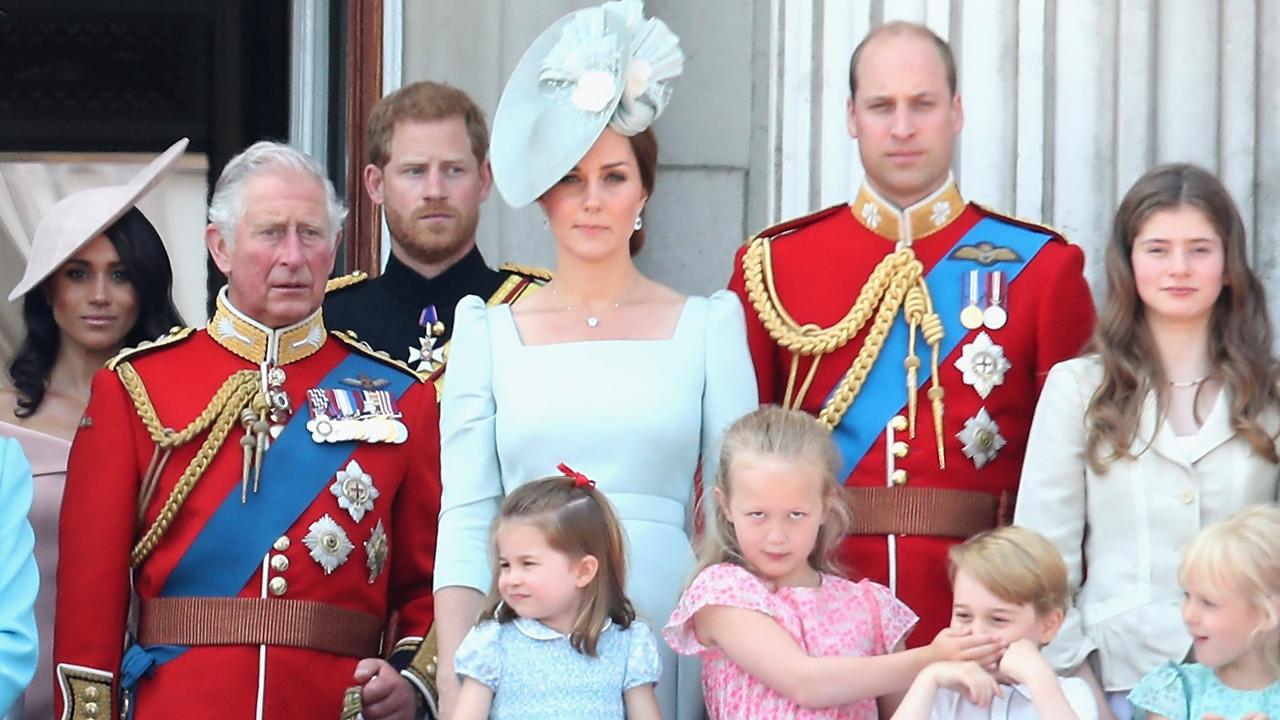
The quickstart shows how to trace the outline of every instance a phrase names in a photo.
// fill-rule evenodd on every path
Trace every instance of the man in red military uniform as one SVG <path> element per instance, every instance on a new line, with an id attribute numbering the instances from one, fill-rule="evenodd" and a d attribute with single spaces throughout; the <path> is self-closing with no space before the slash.
<path id="1" fill-rule="evenodd" d="M 319 311 L 344 211 L 315 161 L 290 147 L 262 141 L 232 160 L 221 175 L 211 203 L 207 245 L 229 282 L 205 331 L 179 330 L 152 345 L 121 353 L 95 378 L 91 401 L 71 454 L 63 509 L 54 654 L 60 718 L 116 718 L 126 701 L 136 718 L 337 718 L 362 703 L 365 718 L 410 718 L 425 701 L 425 668 L 415 666 L 414 655 L 433 618 L 431 586 L 439 496 L 437 406 L 432 387 L 409 369 L 326 330 Z M 129 622 L 132 592 L 137 596 L 137 622 Z"/>
<path id="2" fill-rule="evenodd" d="M 1075 356 L 1091 333 L 1095 311 L 1082 272 L 1083 254 L 1048 228 L 1016 221 L 963 200 L 949 172 L 963 118 L 952 55 L 946 43 L 920 24 L 892 23 L 873 30 L 851 59 L 848 128 L 858 145 L 867 180 L 851 204 L 838 206 L 768 229 L 749 242 L 738 255 L 730 286 L 744 301 L 762 401 L 805 409 L 830 426 L 843 456 L 856 528 L 840 549 L 849 570 L 890 586 L 922 619 L 909 644 L 927 644 L 951 617 L 946 551 L 958 540 L 1011 519 L 1029 426 L 1045 374 L 1054 363 Z"/>

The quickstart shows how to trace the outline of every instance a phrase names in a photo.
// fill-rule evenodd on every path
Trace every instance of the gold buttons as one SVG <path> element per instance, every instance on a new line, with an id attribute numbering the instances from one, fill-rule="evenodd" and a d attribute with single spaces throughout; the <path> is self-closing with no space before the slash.
<path id="1" fill-rule="evenodd" d="M 906 430 L 908 426 L 908 422 L 906 416 L 902 415 L 896 415 L 889 421 L 889 427 L 896 431 L 900 432 Z"/>
<path id="2" fill-rule="evenodd" d="M 279 552 L 283 552 L 289 549 L 291 542 L 287 536 L 280 536 L 273 544 L 274 549 Z"/>
<path id="3" fill-rule="evenodd" d="M 83 695 L 86 700 L 91 701 L 98 699 L 99 693 L 98 688 L 94 686 L 90 686 L 84 689 Z"/>
<path id="4" fill-rule="evenodd" d="M 905 485 L 907 482 L 907 472 L 903 469 L 896 469 L 891 474 L 891 480 L 894 485 L 899 486 Z"/>
<path id="5" fill-rule="evenodd" d="M 272 577 L 268 584 L 268 588 L 272 595 L 281 596 L 286 593 L 288 586 L 287 581 L 282 577 Z"/>
<path id="6" fill-rule="evenodd" d="M 281 555 L 275 555 L 271 557 L 270 562 L 271 568 L 277 572 L 284 572 L 289 568 L 290 564 L 288 557 Z"/>
<path id="7" fill-rule="evenodd" d="M 437 667 L 435 663 L 428 663 L 425 668 L 427 675 L 432 678 L 436 677 L 437 673 Z"/>
<path id="8" fill-rule="evenodd" d="M 905 458 L 909 451 L 909 446 L 906 442 L 900 441 L 895 441 L 892 445 L 892 454 L 897 458 Z"/>
<path id="9" fill-rule="evenodd" d="M 89 717 L 94 717 L 97 713 L 99 708 L 97 702 L 87 702 L 84 706 L 85 714 Z"/>

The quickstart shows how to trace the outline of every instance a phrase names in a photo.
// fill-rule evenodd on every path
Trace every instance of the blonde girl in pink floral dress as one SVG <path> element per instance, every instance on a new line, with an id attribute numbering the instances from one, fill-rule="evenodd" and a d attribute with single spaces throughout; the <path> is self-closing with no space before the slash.
<path id="1" fill-rule="evenodd" d="M 886 588 L 868 580 L 854 582 L 841 577 L 828 556 L 848 526 L 849 513 L 836 480 L 838 457 L 827 431 L 806 413 L 766 406 L 738 420 L 725 435 L 713 491 L 717 521 L 704 538 L 699 572 L 686 590 L 662 633 L 675 652 L 703 659 L 703 688 L 710 720 L 737 718 L 871 719 L 890 714 L 916 674 L 929 663 L 942 658 L 974 660 L 992 666 L 1003 649 L 996 637 L 944 629 L 929 646 L 904 651 L 905 639 L 918 617 Z"/>

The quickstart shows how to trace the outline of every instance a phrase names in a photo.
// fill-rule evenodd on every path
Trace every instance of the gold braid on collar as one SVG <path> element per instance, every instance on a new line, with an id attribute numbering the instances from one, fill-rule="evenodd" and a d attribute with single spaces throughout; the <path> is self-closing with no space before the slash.
<path id="1" fill-rule="evenodd" d="M 938 379 L 939 347 L 943 332 L 942 322 L 934 311 L 921 264 L 910 247 L 906 246 L 888 255 L 877 265 L 860 291 L 854 304 L 839 322 L 825 328 L 813 323 L 800 324 L 787 313 L 778 295 L 773 275 L 770 238 L 757 236 L 750 243 L 743 257 L 744 279 L 748 297 L 766 330 L 777 344 L 791 353 L 792 358 L 783 405 L 790 408 L 799 408 L 811 385 L 822 357 L 848 344 L 872 320 L 871 327 L 853 362 L 818 415 L 819 421 L 830 430 L 839 424 L 859 393 L 880 352 L 899 309 L 904 309 L 909 328 L 909 348 L 905 361 L 909 404 L 910 434 L 914 439 L 918 370 L 920 361 L 915 352 L 916 334 L 921 332 L 931 349 L 932 381 L 928 396 L 932 406 L 939 465 L 945 469 L 942 426 L 943 392 Z M 795 385 L 801 356 L 814 358 L 798 391 Z"/>

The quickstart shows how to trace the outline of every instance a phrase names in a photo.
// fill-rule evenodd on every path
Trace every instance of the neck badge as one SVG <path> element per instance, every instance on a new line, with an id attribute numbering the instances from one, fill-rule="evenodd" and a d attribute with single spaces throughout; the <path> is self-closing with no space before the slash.
<path id="1" fill-rule="evenodd" d="M 445 331 L 444 324 L 438 318 L 438 314 L 434 305 L 427 305 L 420 314 L 419 325 L 424 331 L 417 348 L 410 347 L 408 361 L 419 373 L 433 373 L 445 363 L 445 348 L 443 344 L 437 345 Z"/>

